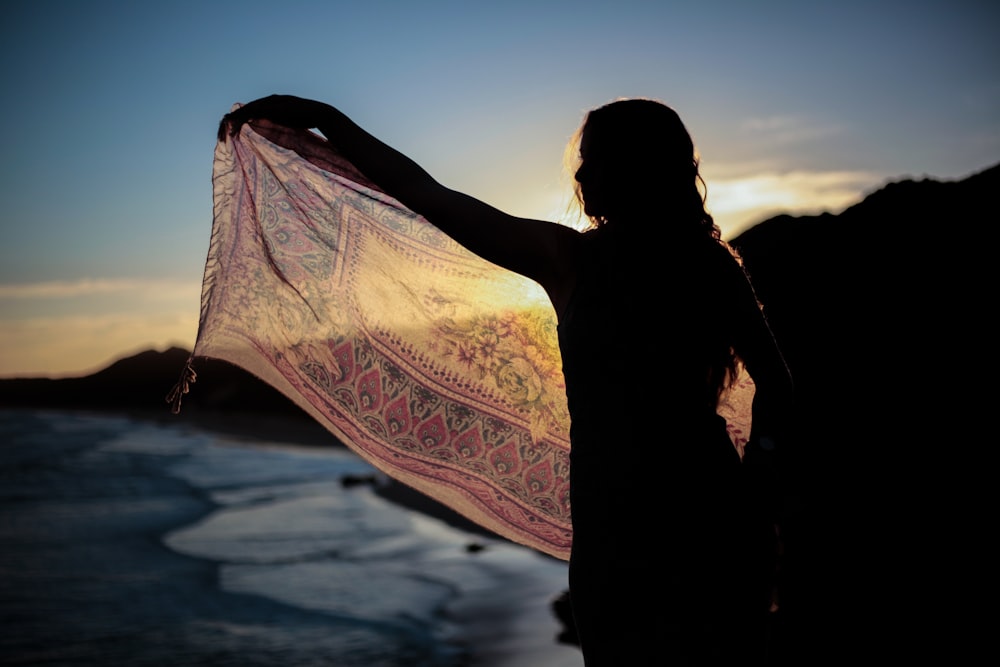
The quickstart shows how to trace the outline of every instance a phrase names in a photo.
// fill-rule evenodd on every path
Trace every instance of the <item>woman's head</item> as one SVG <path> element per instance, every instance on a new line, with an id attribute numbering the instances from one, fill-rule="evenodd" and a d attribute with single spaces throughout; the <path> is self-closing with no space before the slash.
<path id="1" fill-rule="evenodd" d="M 589 218 L 597 227 L 610 220 L 648 215 L 652 208 L 667 211 L 666 218 L 679 225 L 695 225 L 718 238 L 718 230 L 704 206 L 704 199 L 698 184 L 703 185 L 698 168 L 698 158 L 691 136 L 676 112 L 662 102 L 646 99 L 621 99 L 590 111 L 571 143 L 577 162 L 575 173 L 577 198 Z"/>

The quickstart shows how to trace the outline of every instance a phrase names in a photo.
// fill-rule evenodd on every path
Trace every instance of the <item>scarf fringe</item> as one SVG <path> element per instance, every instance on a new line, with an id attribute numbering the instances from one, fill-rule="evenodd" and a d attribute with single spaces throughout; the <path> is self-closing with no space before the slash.
<path id="1" fill-rule="evenodd" d="M 197 379 L 197 375 L 192 366 L 193 356 L 185 363 L 178 381 L 171 390 L 166 397 L 166 402 L 171 404 L 171 410 L 173 414 L 179 414 L 181 409 L 182 396 L 189 393 L 191 385 L 195 383 Z"/>

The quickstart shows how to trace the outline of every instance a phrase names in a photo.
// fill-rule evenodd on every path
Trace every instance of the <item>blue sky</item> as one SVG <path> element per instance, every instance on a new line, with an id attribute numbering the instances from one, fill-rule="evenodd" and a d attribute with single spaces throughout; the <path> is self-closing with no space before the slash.
<path id="1" fill-rule="evenodd" d="M 696 140 L 709 190 L 709 206 L 728 237 L 775 212 L 838 212 L 886 182 L 905 177 L 961 178 L 1000 162 L 1000 3 L 986 1 L 642 2 L 453 1 L 195 2 L 7 0 L 0 30 L 3 238 L 0 248 L 0 376 L 81 374 L 144 348 L 194 344 L 200 282 L 211 225 L 211 165 L 217 122 L 231 105 L 280 91 L 334 103 L 368 129 L 418 161 L 441 181 L 519 215 L 554 217 L 565 201 L 567 181 L 561 170 L 562 148 L 588 109 L 622 96 L 654 97 L 677 108 Z M 906 234 L 905 221 L 886 220 Z"/>

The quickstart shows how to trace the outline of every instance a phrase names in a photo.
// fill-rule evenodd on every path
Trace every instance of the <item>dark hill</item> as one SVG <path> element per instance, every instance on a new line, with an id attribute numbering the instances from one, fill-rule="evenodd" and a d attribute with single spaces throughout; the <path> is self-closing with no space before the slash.
<path id="1" fill-rule="evenodd" d="M 797 383 L 799 421 L 796 436 L 782 446 L 778 460 L 785 496 L 786 583 L 783 615 L 803 657 L 813 645 L 831 646 L 830 655 L 846 658 L 869 647 L 916 653 L 957 649 L 958 636 L 976 626 L 960 600 L 980 583 L 972 578 L 991 484 L 985 413 L 975 408 L 987 395 L 982 378 L 991 375 L 986 336 L 992 280 L 987 276 L 996 193 L 1000 192 L 1000 164 L 960 181 L 906 180 L 888 184 L 838 215 L 780 216 L 762 222 L 731 241 L 740 251 Z"/>
<path id="2" fill-rule="evenodd" d="M 59 409 L 125 413 L 175 424 L 189 423 L 227 434 L 297 441 L 304 444 L 340 444 L 333 436 L 282 394 L 246 371 L 220 360 L 199 359 L 197 365 L 198 378 L 190 393 L 183 397 L 183 411 L 178 415 L 172 414 L 166 397 L 177 381 L 191 351 L 175 347 L 161 352 L 151 350 L 117 360 L 98 372 L 86 376 L 57 379 L 37 378 L 0 379 L 0 408 Z"/>
<path id="3" fill-rule="evenodd" d="M 169 410 L 165 398 L 178 379 L 190 354 L 188 350 L 174 347 L 162 352 L 151 350 L 117 360 L 102 370 L 86 376 L 60 379 L 28 378 L 0 380 L 0 406 L 14 407 L 79 408 L 94 410 Z M 198 364 L 200 375 L 196 384 L 198 390 L 185 397 L 184 408 L 193 410 L 265 412 L 287 415 L 302 414 L 301 410 L 280 393 L 250 374 L 230 364 L 214 360 L 200 360 Z"/>

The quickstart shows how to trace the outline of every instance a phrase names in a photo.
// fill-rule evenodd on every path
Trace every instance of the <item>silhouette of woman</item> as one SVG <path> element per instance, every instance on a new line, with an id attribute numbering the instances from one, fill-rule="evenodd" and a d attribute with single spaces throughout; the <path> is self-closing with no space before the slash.
<path id="1" fill-rule="evenodd" d="M 411 160 L 372 136 L 330 105 L 291 96 L 270 96 L 247 104 L 223 117 L 220 140 L 250 120 L 264 119 L 290 128 L 316 128 L 370 180 L 473 252 L 541 284 L 555 308 L 571 424 L 571 495 L 573 542 L 569 568 L 570 601 L 586 666 L 762 663 L 765 655 L 765 627 L 770 599 L 774 533 L 772 519 L 755 499 L 753 464 L 778 434 L 791 397 L 791 382 L 785 364 L 736 253 L 724 241 L 705 207 L 698 160 L 690 135 L 678 115 L 663 103 L 644 99 L 619 100 L 590 111 L 573 142 L 578 151 L 577 196 L 592 226 L 583 233 L 556 223 L 515 217 L 442 185 Z M 752 434 L 742 461 L 716 409 L 720 396 L 743 365 L 755 382 Z M 635 462 L 619 470 L 616 461 Z"/>

